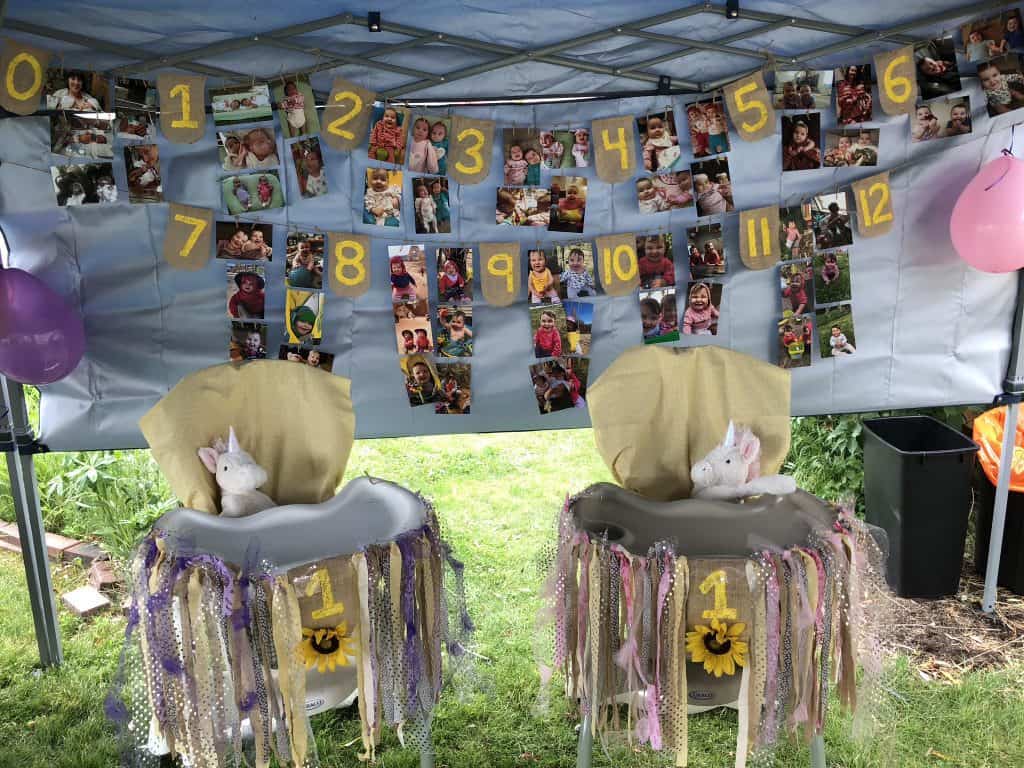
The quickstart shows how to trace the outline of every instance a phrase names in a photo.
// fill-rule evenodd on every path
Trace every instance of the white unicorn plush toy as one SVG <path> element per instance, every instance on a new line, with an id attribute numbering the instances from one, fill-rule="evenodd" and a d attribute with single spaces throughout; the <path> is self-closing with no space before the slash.
<path id="1" fill-rule="evenodd" d="M 235 432 L 231 426 L 227 446 L 219 436 L 210 447 L 198 448 L 198 456 L 210 473 L 215 475 L 221 494 L 221 517 L 242 517 L 247 516 L 278 505 L 269 496 L 257 489 L 269 480 L 266 471 L 239 445 Z"/>
<path id="2" fill-rule="evenodd" d="M 712 500 L 733 500 L 762 494 L 785 495 L 796 491 L 796 482 L 792 477 L 780 474 L 760 476 L 760 440 L 748 427 L 736 427 L 730 422 L 724 440 L 691 468 L 690 476 L 693 484 L 692 498 Z"/>

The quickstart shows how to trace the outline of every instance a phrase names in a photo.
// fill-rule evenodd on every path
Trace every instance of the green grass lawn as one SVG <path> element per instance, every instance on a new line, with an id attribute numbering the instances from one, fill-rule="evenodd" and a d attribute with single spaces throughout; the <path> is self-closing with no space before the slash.
<path id="1" fill-rule="evenodd" d="M 534 648 L 540 639 L 534 625 L 545 549 L 553 540 L 555 517 L 566 494 L 611 476 L 593 447 L 590 430 L 535 433 L 455 436 L 357 442 L 347 476 L 368 473 L 394 480 L 433 499 L 455 552 L 465 561 L 470 608 L 478 628 L 474 649 L 483 658 L 445 695 L 434 720 L 438 767 L 454 768 L 520 767 L 569 768 L 575 761 L 575 719 L 568 702 L 553 685 L 548 709 L 539 708 Z M 36 653 L 21 562 L 12 555 L 0 555 L 0 768 L 104 768 L 117 763 L 112 732 L 103 718 L 103 698 L 116 665 L 123 632 L 123 619 L 113 614 L 81 621 L 61 611 L 66 666 L 38 676 L 33 673 Z M 849 720 L 832 710 L 826 736 L 829 765 L 845 768 L 913 767 L 1006 768 L 1024 765 L 1024 666 L 968 675 L 957 685 L 924 682 L 904 659 L 892 663 L 885 698 L 886 725 L 864 745 L 849 740 Z M 690 719 L 691 765 L 724 768 L 733 764 L 736 714 L 722 711 Z M 357 766 L 358 715 L 354 710 L 322 714 L 312 721 L 323 766 Z M 672 759 L 618 743 L 606 755 L 597 746 L 593 765 L 616 768 L 670 766 Z M 147 454 L 139 452 L 130 468 L 136 475 L 138 497 L 163 498 L 157 476 L 144 468 Z M 379 764 L 392 768 L 418 766 L 416 753 L 398 748 L 394 735 L 387 735 Z M 776 764 L 782 768 L 808 765 L 805 748 L 783 747 Z M 79 585 L 83 575 L 71 566 L 55 573 L 57 591 Z M 155 507 L 145 510 L 119 510 L 131 530 L 154 514 Z M 110 505 L 112 521 L 119 512 Z"/>

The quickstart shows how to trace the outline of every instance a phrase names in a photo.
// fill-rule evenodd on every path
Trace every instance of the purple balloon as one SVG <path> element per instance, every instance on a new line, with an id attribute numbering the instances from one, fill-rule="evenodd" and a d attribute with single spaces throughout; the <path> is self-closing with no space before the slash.
<path id="1" fill-rule="evenodd" d="M 48 384 L 64 378 L 77 366 L 84 353 L 85 335 L 82 319 L 62 298 L 34 275 L 16 268 L 0 269 L 0 372 L 18 382 L 35 385 Z"/>

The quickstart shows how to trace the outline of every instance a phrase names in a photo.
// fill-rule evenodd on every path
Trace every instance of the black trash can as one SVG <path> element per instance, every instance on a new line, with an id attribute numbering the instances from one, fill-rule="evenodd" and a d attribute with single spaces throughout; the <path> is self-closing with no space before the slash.
<path id="1" fill-rule="evenodd" d="M 934 598 L 955 594 L 958 586 L 971 501 L 971 475 L 978 446 L 970 439 L 939 421 L 927 416 L 907 416 L 864 420 L 864 489 L 867 521 L 886 529 L 890 542 L 886 580 L 901 597 Z"/>
<path id="2" fill-rule="evenodd" d="M 1019 595 L 1024 594 L 1024 493 L 1010 492 L 1008 496 L 1004 532 L 997 584 Z M 973 473 L 973 485 L 975 493 L 975 537 L 974 560 L 977 573 L 984 575 L 987 564 L 996 490 L 979 464 L 975 465 Z"/>

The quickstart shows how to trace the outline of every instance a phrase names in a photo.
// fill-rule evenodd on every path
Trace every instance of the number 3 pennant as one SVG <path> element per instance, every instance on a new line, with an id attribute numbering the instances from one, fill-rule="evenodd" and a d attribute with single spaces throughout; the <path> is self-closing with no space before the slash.
<path id="1" fill-rule="evenodd" d="M 448 162 L 448 175 L 460 184 L 476 184 L 484 180 L 490 171 L 495 123 L 491 121 L 471 119 L 455 114 L 452 118 L 452 131 L 449 138 L 450 146 L 450 158 Z"/>
<path id="2" fill-rule="evenodd" d="M 351 151 L 358 148 L 366 138 L 375 99 L 375 94 L 355 84 L 340 78 L 335 78 L 324 109 L 322 137 L 324 142 L 333 149 L 343 151 Z"/>

